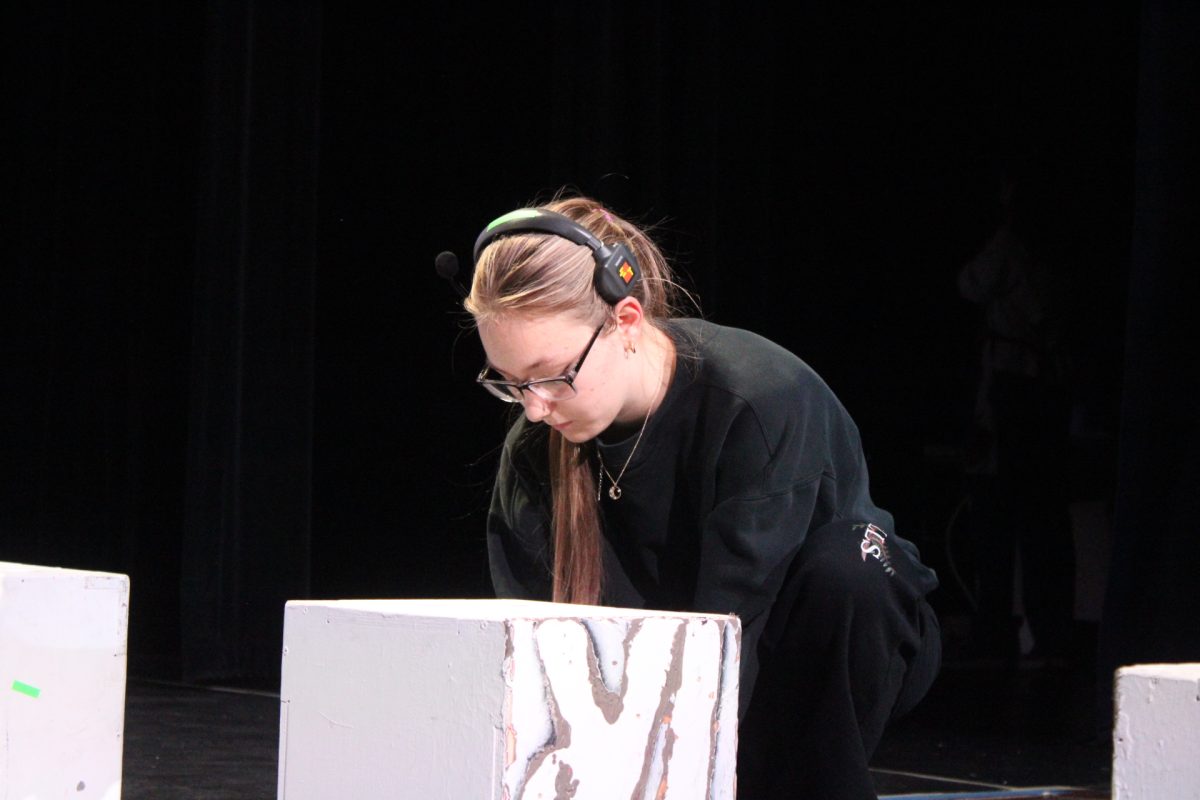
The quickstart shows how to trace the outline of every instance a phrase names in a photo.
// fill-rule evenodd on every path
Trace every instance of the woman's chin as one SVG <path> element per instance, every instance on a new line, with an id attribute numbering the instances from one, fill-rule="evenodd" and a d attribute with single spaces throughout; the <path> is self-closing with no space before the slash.
<path id="1" fill-rule="evenodd" d="M 557 425 L 551 426 L 570 442 L 577 444 L 581 444 L 595 437 L 582 426 L 577 423 L 568 423 L 564 425 Z"/>

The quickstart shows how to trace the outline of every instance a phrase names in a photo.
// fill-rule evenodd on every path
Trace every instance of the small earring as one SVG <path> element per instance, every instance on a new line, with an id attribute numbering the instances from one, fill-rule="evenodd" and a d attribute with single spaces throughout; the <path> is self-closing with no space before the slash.
<path id="1" fill-rule="evenodd" d="M 631 353 L 636 355 L 636 348 L 630 341 L 626 341 L 624 345 L 624 351 L 627 358 Z"/>

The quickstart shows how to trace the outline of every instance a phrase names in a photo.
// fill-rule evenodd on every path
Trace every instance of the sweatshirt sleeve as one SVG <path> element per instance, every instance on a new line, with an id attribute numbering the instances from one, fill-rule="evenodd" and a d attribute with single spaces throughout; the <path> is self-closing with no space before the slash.
<path id="1" fill-rule="evenodd" d="M 717 465 L 715 489 L 718 501 L 702 523 L 695 603 L 697 610 L 737 614 L 742 622 L 740 708 L 746 709 L 758 671 L 758 643 L 790 564 L 803 543 L 816 509 L 821 480 L 821 470 L 786 476 L 778 473 L 779 463 L 756 416 L 747 410 L 734 421 Z"/>
<path id="2" fill-rule="evenodd" d="M 809 532 L 833 520 L 851 518 L 886 523 L 890 531 L 891 517 L 874 506 L 869 495 L 867 470 L 856 426 L 825 384 L 808 370 L 794 377 L 789 386 L 746 402 L 728 425 L 716 463 L 713 506 L 702 522 L 696 601 L 698 610 L 736 613 L 742 621 L 742 701 L 747 702 L 758 672 L 758 642 L 789 570 Z"/>
<path id="3" fill-rule="evenodd" d="M 487 541 L 490 572 L 495 595 L 500 598 L 547 600 L 552 598 L 552 558 L 550 514 L 541 498 L 546 495 L 540 490 L 540 482 L 531 466 L 522 459 L 515 443 L 522 442 L 525 426 L 523 420 L 514 424 L 503 448 L 487 521 Z"/>

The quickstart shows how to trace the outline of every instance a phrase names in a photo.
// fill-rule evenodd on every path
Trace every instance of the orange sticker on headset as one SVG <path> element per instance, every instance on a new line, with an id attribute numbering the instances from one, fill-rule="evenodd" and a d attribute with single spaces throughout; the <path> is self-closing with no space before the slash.
<path id="1" fill-rule="evenodd" d="M 630 283 L 634 274 L 633 270 L 628 262 L 624 262 L 618 273 L 624 280 L 626 284 Z"/>

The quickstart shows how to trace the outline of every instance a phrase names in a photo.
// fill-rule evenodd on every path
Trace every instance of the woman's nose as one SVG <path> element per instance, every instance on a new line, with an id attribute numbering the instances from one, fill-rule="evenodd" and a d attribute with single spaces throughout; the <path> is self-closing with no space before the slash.
<path id="1" fill-rule="evenodd" d="M 522 395 L 522 402 L 525 413 L 530 422 L 539 422 L 547 416 L 552 409 L 552 402 L 544 399 L 532 392 L 527 390 Z"/>

